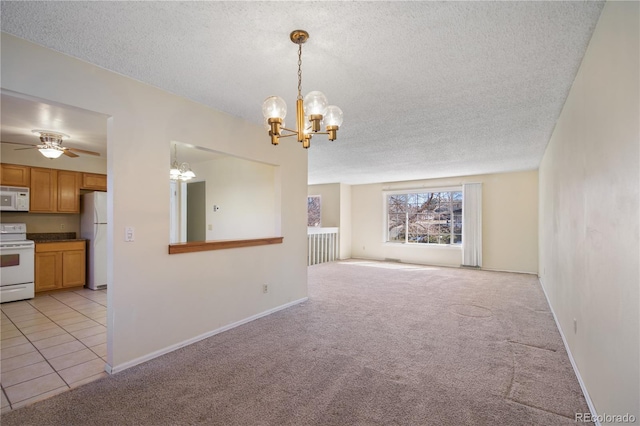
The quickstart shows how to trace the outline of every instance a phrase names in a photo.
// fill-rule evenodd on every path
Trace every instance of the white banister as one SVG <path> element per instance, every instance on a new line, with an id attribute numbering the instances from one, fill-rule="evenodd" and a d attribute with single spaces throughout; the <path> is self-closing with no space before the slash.
<path id="1" fill-rule="evenodd" d="M 308 253 L 307 257 L 309 266 L 320 263 L 335 261 L 338 256 L 339 250 L 339 240 L 338 236 L 339 232 L 339 227 L 308 227 Z"/>

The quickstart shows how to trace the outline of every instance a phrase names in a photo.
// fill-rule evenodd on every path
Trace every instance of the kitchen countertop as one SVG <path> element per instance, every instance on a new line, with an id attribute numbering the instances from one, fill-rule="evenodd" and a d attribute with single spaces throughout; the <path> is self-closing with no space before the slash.
<path id="1" fill-rule="evenodd" d="M 32 240 L 38 243 L 60 242 L 79 241 L 86 241 L 86 239 L 76 238 L 76 232 L 69 232 L 67 233 L 27 233 L 26 237 L 28 240 Z"/>
<path id="2" fill-rule="evenodd" d="M 37 239 L 32 241 L 38 244 L 45 243 L 50 243 L 67 242 L 84 241 L 88 241 L 85 239 L 53 239 L 49 240 Z"/>

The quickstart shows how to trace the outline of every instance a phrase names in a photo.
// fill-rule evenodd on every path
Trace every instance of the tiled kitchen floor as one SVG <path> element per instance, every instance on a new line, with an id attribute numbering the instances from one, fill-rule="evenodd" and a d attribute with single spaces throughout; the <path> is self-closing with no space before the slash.
<path id="1" fill-rule="evenodd" d="M 2 413 L 51 396 L 108 375 L 104 372 L 107 353 L 106 335 L 107 297 L 106 290 L 81 289 L 38 296 L 30 300 L 1 304 L 0 379 L 2 394 Z"/>

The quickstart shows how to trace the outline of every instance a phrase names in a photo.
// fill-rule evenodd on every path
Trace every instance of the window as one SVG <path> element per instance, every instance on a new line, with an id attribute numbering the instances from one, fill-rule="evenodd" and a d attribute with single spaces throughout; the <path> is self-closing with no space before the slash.
<path id="1" fill-rule="evenodd" d="M 308 227 L 321 227 L 321 197 L 318 195 L 314 196 L 308 196 Z"/>
<path id="2" fill-rule="evenodd" d="M 387 195 L 387 241 L 401 243 L 434 244 L 451 244 L 460 245 L 462 241 L 462 191 L 444 191 L 438 192 L 397 193 Z"/>

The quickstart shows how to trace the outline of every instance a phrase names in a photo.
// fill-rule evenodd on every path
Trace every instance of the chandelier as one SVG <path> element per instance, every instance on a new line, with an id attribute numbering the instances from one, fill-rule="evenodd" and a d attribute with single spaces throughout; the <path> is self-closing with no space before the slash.
<path id="1" fill-rule="evenodd" d="M 338 106 L 328 105 L 327 99 L 323 93 L 318 91 L 309 92 L 303 99 L 301 92 L 302 82 L 302 45 L 309 39 L 309 34 L 303 30 L 295 30 L 290 35 L 291 41 L 298 45 L 298 92 L 296 104 L 296 129 L 290 129 L 285 127 L 284 119 L 286 115 L 287 109 L 285 101 L 277 96 L 271 96 L 264 101 L 262 108 L 272 145 L 278 145 L 280 138 L 295 136 L 304 148 L 309 148 L 313 134 L 326 134 L 331 142 L 337 138 L 337 132 L 343 120 L 343 112 Z M 325 131 L 320 131 L 324 123 Z"/>
<path id="2" fill-rule="evenodd" d="M 195 173 L 191 170 L 190 165 L 186 162 L 179 163 L 177 160 L 177 145 L 174 145 L 174 159 L 171 166 L 170 171 L 170 179 L 177 181 L 187 181 L 196 177 Z"/>

